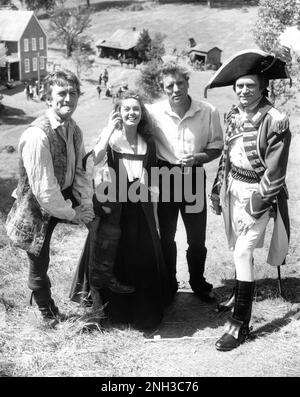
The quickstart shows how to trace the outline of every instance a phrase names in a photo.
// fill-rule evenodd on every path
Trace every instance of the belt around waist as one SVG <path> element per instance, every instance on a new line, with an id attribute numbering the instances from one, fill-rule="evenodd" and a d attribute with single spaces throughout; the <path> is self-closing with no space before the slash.
<path id="1" fill-rule="evenodd" d="M 239 167 L 236 166 L 232 164 L 231 167 L 231 174 L 234 179 L 249 183 L 257 183 L 261 180 L 260 179 L 258 175 L 254 170 L 250 170 Z"/>

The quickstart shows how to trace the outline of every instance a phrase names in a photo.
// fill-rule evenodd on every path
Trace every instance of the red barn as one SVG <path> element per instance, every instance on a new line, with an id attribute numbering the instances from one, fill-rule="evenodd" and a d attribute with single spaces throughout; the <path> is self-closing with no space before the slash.
<path id="1" fill-rule="evenodd" d="M 6 56 L 7 80 L 13 79 L 14 81 L 38 80 L 46 74 L 47 54 L 47 36 L 44 30 L 33 11 L 0 10 L 0 41 L 4 42 L 7 49 Z"/>

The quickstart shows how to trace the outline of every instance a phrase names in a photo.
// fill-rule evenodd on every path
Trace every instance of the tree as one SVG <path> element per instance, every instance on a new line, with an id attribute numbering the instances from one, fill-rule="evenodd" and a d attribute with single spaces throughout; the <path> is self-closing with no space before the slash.
<path id="1" fill-rule="evenodd" d="M 138 56 L 142 61 L 143 62 L 147 62 L 149 59 L 149 53 L 151 49 L 151 39 L 148 30 L 144 29 L 143 29 L 140 35 L 137 43 L 135 47 L 136 52 L 137 50 Z"/>
<path id="2" fill-rule="evenodd" d="M 254 28 L 254 37 L 256 42 L 260 48 L 267 52 L 271 52 L 275 49 L 277 42 L 278 35 L 283 31 L 286 26 L 291 26 L 296 22 L 297 14 L 299 14 L 300 9 L 298 0 L 259 0 L 258 19 Z"/>
<path id="3" fill-rule="evenodd" d="M 11 3 L 11 1 L 9 0 L 0 0 L 0 6 L 4 6 L 12 4 Z"/>
<path id="4" fill-rule="evenodd" d="M 260 0 L 258 7 L 258 18 L 253 30 L 254 38 L 257 45 L 264 51 L 272 53 L 276 53 L 278 46 L 278 37 L 284 30 L 288 26 L 294 25 L 300 22 L 299 15 L 300 17 L 300 6 L 298 0 Z M 287 99 L 288 93 L 286 89 L 286 84 L 281 81 L 271 81 L 270 87 L 271 95 L 275 98 L 279 98 L 285 96 Z M 296 79 L 299 74 L 299 66 L 292 62 L 289 62 L 287 66 L 292 77 Z"/>
<path id="5" fill-rule="evenodd" d="M 166 37 L 166 35 L 159 32 L 156 32 L 151 42 L 149 54 L 149 58 L 152 60 L 155 60 L 162 61 L 162 57 L 165 53 L 165 48 L 163 42 Z"/>
<path id="6" fill-rule="evenodd" d="M 60 6 L 55 8 L 51 15 L 50 22 L 50 27 L 55 36 L 55 38 L 61 43 L 66 46 L 67 57 L 70 57 L 72 53 L 78 46 L 81 43 L 85 40 L 87 40 L 87 36 L 83 34 L 91 25 L 91 18 L 90 13 L 86 11 L 84 12 L 78 8 L 66 9 L 62 3 Z"/>
<path id="7" fill-rule="evenodd" d="M 93 56 L 90 55 L 89 52 L 82 49 L 83 44 L 81 42 L 76 49 L 72 52 L 72 59 L 75 65 L 76 69 L 76 73 L 79 79 L 81 78 L 81 74 L 83 71 L 87 71 L 88 69 L 92 67 L 94 60 Z"/>
<path id="8" fill-rule="evenodd" d="M 148 30 L 144 29 L 143 30 L 140 35 L 135 49 L 138 53 L 139 58 L 144 62 L 148 62 L 154 60 L 162 61 L 162 57 L 165 53 L 165 48 L 163 42 L 166 36 L 166 35 L 159 32 L 155 33 L 155 34 L 152 40 L 150 36 Z"/>
<path id="9" fill-rule="evenodd" d="M 27 9 L 32 10 L 41 9 L 50 10 L 54 8 L 55 4 L 55 0 L 24 0 L 24 1 L 26 5 Z"/>
<path id="10" fill-rule="evenodd" d="M 149 102 L 153 102 L 156 98 L 157 99 L 161 96 L 162 92 L 161 86 L 159 80 L 159 71 L 160 63 L 156 60 L 152 60 L 143 67 L 141 71 L 140 75 L 136 82 L 136 84 L 144 98 Z"/>

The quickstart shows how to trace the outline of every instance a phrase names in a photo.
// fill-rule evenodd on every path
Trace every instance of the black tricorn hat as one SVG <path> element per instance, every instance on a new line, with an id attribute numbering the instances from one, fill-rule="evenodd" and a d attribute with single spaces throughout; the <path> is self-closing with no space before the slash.
<path id="1" fill-rule="evenodd" d="M 205 88 L 204 95 L 206 98 L 207 94 L 207 90 L 217 87 L 221 87 L 233 85 L 237 79 L 243 76 L 256 74 L 257 75 L 263 75 L 267 80 L 276 79 L 284 79 L 289 78 L 291 83 L 291 79 L 286 67 L 286 63 L 280 59 L 259 49 L 247 49 L 237 53 L 224 62 L 212 77 Z"/>

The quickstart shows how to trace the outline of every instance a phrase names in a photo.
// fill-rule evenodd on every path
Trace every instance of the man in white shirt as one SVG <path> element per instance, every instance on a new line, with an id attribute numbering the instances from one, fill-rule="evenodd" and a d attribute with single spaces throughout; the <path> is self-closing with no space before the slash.
<path id="1" fill-rule="evenodd" d="M 194 100 L 188 95 L 189 83 L 189 75 L 186 69 L 172 62 L 162 66 L 160 73 L 162 87 L 168 98 L 147 107 L 155 122 L 154 131 L 157 147 L 158 164 L 160 168 L 165 167 L 173 171 L 175 167 L 181 170 L 182 178 L 181 184 L 170 181 L 170 202 L 164 202 L 163 197 L 166 187 L 165 183 L 160 183 L 160 200 L 158 204 L 158 213 L 162 246 L 166 263 L 170 278 L 171 287 L 174 295 L 178 288 L 176 273 L 177 250 L 175 240 L 179 210 L 186 229 L 188 243 L 187 260 L 190 277 L 189 282 L 194 293 L 202 299 L 209 302 L 215 301 L 211 283 L 206 282 L 204 275 L 205 263 L 207 250 L 205 246 L 207 211 L 206 207 L 205 178 L 205 172 L 202 165 L 211 161 L 220 156 L 223 145 L 223 136 L 219 114 L 216 108 L 207 102 Z M 201 193 L 203 197 L 203 208 L 199 211 L 190 213 L 186 208 L 192 204 L 187 202 L 184 192 L 184 178 L 187 173 L 191 173 L 192 182 L 188 189 L 195 191 L 197 184 L 201 184 Z M 178 189 L 182 189 L 181 201 L 177 202 L 176 196 Z"/>
<path id="2" fill-rule="evenodd" d="M 82 132 L 75 122 L 71 117 L 77 106 L 78 99 L 81 93 L 79 80 L 73 73 L 67 70 L 60 70 L 48 74 L 45 80 L 45 91 L 47 99 L 48 109 L 45 114 L 37 119 L 25 130 L 20 139 L 19 146 L 20 165 L 19 169 L 20 173 L 18 186 L 14 194 L 16 199 L 8 216 L 6 227 L 8 235 L 14 244 L 27 252 L 29 263 L 29 274 L 28 285 L 47 325 L 54 327 L 62 317 L 51 296 L 51 283 L 47 274 L 49 263 L 49 255 L 51 235 L 58 222 L 87 223 L 91 222 L 94 217 L 92 202 L 92 180 L 84 171 L 82 167 L 82 159 L 85 154 Z"/>

